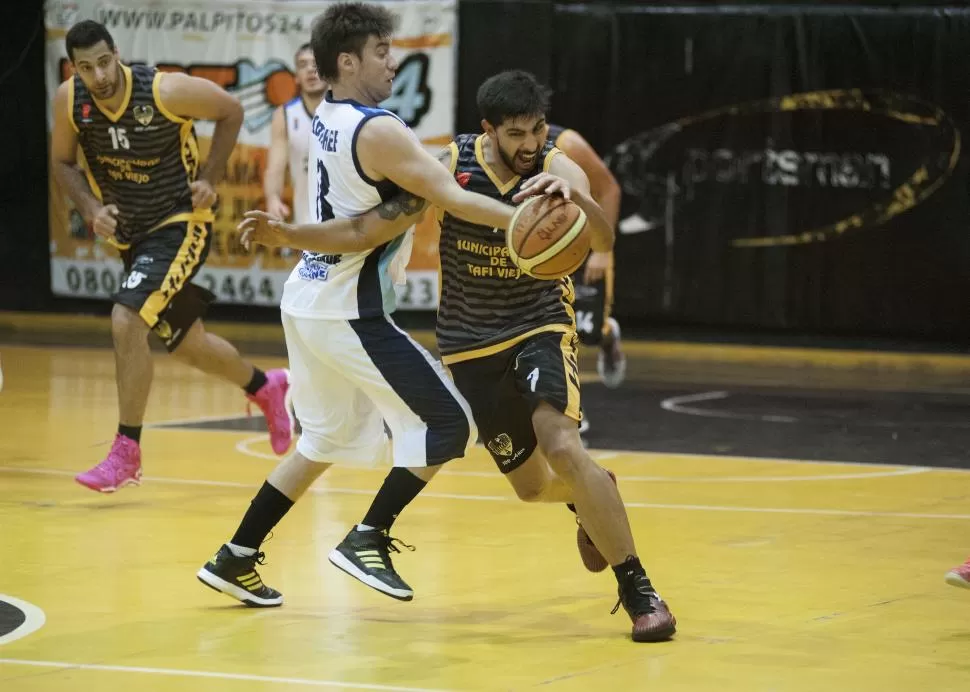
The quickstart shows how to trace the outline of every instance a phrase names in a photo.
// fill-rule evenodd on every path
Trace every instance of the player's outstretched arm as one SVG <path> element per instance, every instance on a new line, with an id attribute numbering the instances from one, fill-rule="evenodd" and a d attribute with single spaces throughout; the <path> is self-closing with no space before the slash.
<path id="1" fill-rule="evenodd" d="M 280 106 L 274 112 L 271 123 L 271 138 L 264 175 L 263 186 L 266 206 L 266 210 L 270 215 L 285 219 L 289 215 L 290 211 L 281 197 L 284 186 L 286 172 L 288 136 L 285 119 L 284 107 Z M 299 204 L 304 200 L 297 200 Z"/>
<path id="2" fill-rule="evenodd" d="M 553 157 L 548 172 L 541 173 L 525 181 L 517 194 L 513 198 L 513 202 L 519 202 L 530 196 L 546 190 L 550 184 L 555 185 L 557 179 L 565 180 L 569 186 L 569 198 L 585 212 L 591 233 L 591 249 L 595 252 L 611 252 L 614 244 L 614 229 L 603 210 L 591 196 L 588 178 L 581 168 L 567 156 L 561 154 Z"/>
<path id="3" fill-rule="evenodd" d="M 178 118 L 216 121 L 215 128 L 208 156 L 199 177 L 213 186 L 222 180 L 226 168 L 226 164 L 234 146 L 244 118 L 243 109 L 238 99 L 209 80 L 175 72 L 163 74 L 159 87 L 160 105 L 167 111 Z"/>
<path id="4" fill-rule="evenodd" d="M 53 126 L 51 152 L 51 165 L 54 176 L 62 190 L 71 198 L 79 212 L 87 223 L 92 223 L 101 208 L 101 203 L 92 193 L 85 177 L 77 167 L 77 134 L 69 109 L 71 82 L 67 81 L 59 86 L 56 92 L 53 105 Z"/>
<path id="5" fill-rule="evenodd" d="M 364 172 L 376 178 L 386 177 L 403 189 L 460 218 L 473 223 L 507 230 L 515 208 L 483 195 L 464 190 L 445 167 L 426 151 L 401 122 L 391 117 L 376 117 L 365 123 L 359 132 L 357 142 L 357 155 Z"/>
<path id="6" fill-rule="evenodd" d="M 375 248 L 401 235 L 419 220 L 427 205 L 425 201 L 407 192 L 403 192 L 359 217 L 336 219 L 317 224 L 288 224 L 262 211 L 248 211 L 238 228 L 242 232 L 241 241 L 247 249 L 253 243 L 272 247 L 290 247 L 315 252 L 334 254 L 364 251 Z"/>

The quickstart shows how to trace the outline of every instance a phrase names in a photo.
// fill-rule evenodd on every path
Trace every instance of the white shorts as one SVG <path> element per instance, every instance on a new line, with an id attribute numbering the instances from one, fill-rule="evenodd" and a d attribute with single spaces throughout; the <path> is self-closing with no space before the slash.
<path id="1" fill-rule="evenodd" d="M 282 318 L 289 361 L 291 393 L 296 416 L 303 430 L 296 449 L 305 457 L 313 461 L 360 466 L 391 465 L 405 467 L 431 466 L 465 456 L 477 440 L 477 432 L 468 403 L 458 391 L 443 365 L 386 316 L 353 320 L 310 319 L 282 313 Z M 392 431 L 389 440 L 383 423 Z"/>

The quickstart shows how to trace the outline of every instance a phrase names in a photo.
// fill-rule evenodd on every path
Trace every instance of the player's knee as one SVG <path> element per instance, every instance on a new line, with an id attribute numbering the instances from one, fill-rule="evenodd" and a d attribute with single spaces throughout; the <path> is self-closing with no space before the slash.
<path id="1" fill-rule="evenodd" d="M 112 336 L 116 345 L 124 345 L 135 339 L 147 339 L 149 327 L 138 313 L 126 306 L 119 304 L 115 304 L 112 310 L 111 317 Z"/>
<path id="2" fill-rule="evenodd" d="M 570 485 L 580 476 L 582 468 L 587 461 L 587 455 L 577 434 L 572 434 L 567 430 L 559 430 L 540 441 L 542 451 L 550 466 L 563 481 Z"/>
<path id="3" fill-rule="evenodd" d="M 518 499 L 527 503 L 536 503 L 541 502 L 546 491 L 547 487 L 545 483 L 531 484 L 521 484 L 513 486 Z"/>

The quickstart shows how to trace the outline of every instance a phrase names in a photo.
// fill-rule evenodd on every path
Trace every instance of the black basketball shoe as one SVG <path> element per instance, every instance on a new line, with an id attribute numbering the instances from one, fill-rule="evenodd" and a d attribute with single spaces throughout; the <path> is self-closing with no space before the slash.
<path id="1" fill-rule="evenodd" d="M 375 530 L 361 531 L 354 528 L 348 534 L 343 541 L 330 552 L 329 559 L 332 564 L 370 587 L 398 600 L 409 601 L 413 599 L 413 591 L 394 569 L 390 556 L 390 551 L 401 552 L 393 543 L 397 541 L 413 552 L 415 548 L 389 536 L 386 530 Z"/>
<path id="2" fill-rule="evenodd" d="M 283 604 L 282 594 L 264 584 L 255 569 L 256 564 L 264 564 L 265 553 L 260 552 L 248 557 L 236 557 L 227 545 L 223 545 L 214 557 L 209 560 L 197 573 L 198 579 L 211 588 L 232 597 L 251 607 L 277 607 Z"/>

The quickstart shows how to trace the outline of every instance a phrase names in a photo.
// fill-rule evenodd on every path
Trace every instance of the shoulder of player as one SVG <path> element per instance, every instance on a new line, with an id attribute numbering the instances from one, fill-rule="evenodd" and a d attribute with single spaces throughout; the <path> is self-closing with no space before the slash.
<path id="1" fill-rule="evenodd" d="M 414 139 L 413 134 L 402 121 L 391 112 L 375 109 L 371 112 L 367 112 L 363 119 L 357 127 L 355 138 L 358 146 L 385 146 L 397 144 Z"/>
<path id="2" fill-rule="evenodd" d="M 55 96 L 54 101 L 55 105 L 67 105 L 70 97 L 74 92 L 74 76 L 71 77 L 59 84 L 55 91 Z"/>

